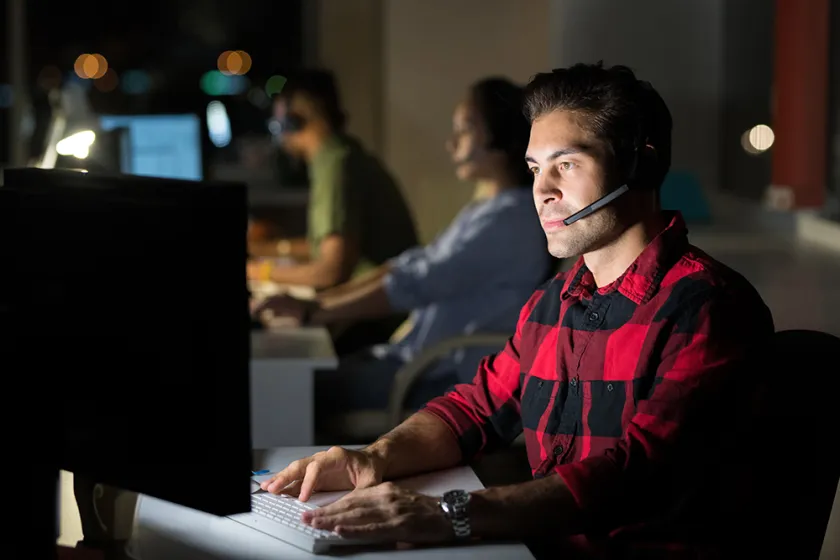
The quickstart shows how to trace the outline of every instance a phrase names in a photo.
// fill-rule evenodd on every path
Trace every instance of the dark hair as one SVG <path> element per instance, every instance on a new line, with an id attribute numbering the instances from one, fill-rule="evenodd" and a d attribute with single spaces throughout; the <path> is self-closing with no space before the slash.
<path id="1" fill-rule="evenodd" d="M 346 116 L 343 110 L 337 85 L 334 75 L 330 72 L 325 70 L 304 70 L 292 73 L 288 78 L 280 98 L 288 99 L 297 93 L 306 97 L 314 103 L 318 112 L 334 130 L 342 132 L 346 123 Z"/>
<path id="2" fill-rule="evenodd" d="M 530 136 L 530 124 L 522 112 L 523 102 L 523 88 L 504 78 L 498 77 L 490 77 L 478 81 L 470 87 L 469 94 L 489 133 L 489 148 L 501 151 L 507 156 L 510 168 L 519 185 L 531 187 L 533 178 L 524 159 Z"/>
<path id="3" fill-rule="evenodd" d="M 584 126 L 607 145 L 619 173 L 625 177 L 633 172 L 633 166 L 637 164 L 635 178 L 640 184 L 659 189 L 670 167 L 672 118 L 665 102 L 649 83 L 638 80 L 632 70 L 625 66 L 604 67 L 602 61 L 596 64 L 576 64 L 568 68 L 556 69 L 549 73 L 538 73 L 525 88 L 525 114 L 531 122 L 555 110 L 562 110 L 580 114 L 586 117 Z"/>

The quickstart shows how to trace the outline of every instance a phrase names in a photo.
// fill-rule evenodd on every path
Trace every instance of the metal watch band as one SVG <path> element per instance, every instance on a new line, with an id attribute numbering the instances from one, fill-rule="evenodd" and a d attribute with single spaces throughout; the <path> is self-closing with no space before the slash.
<path id="1" fill-rule="evenodd" d="M 441 506 L 446 516 L 452 525 L 454 533 L 457 539 L 468 539 L 471 535 L 471 529 L 468 512 L 469 508 L 470 497 L 468 493 L 462 490 L 456 490 L 445 493 L 441 501 Z"/>
<path id="2" fill-rule="evenodd" d="M 469 538 L 471 533 L 471 529 L 469 521 L 466 517 L 460 519 L 453 517 L 451 520 L 453 527 L 454 532 L 456 537 L 460 539 Z"/>

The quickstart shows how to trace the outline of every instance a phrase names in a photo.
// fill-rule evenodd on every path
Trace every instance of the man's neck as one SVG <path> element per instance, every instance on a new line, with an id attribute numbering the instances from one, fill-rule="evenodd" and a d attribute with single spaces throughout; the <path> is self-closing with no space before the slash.
<path id="1" fill-rule="evenodd" d="M 638 222 L 627 229 L 613 242 L 597 250 L 583 256 L 586 266 L 593 275 L 595 282 L 598 287 L 609 285 L 622 275 L 638 257 L 656 235 L 661 232 L 663 226 L 661 214 L 658 212 L 646 220 Z"/>
<path id="2" fill-rule="evenodd" d="M 490 199 L 509 189 L 521 186 L 515 184 L 514 178 L 507 173 L 500 173 L 496 176 L 482 179 L 477 182 L 475 192 L 475 197 L 482 199 Z"/>

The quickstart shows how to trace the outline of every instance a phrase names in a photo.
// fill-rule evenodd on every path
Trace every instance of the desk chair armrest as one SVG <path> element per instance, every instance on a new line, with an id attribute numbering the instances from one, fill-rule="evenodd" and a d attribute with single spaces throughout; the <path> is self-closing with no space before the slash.
<path id="1" fill-rule="evenodd" d="M 389 424 L 393 427 L 397 426 L 403 419 L 404 407 L 409 391 L 420 376 L 438 361 L 461 348 L 488 346 L 489 347 L 498 346 L 501 351 L 511 335 L 499 333 L 476 333 L 464 335 L 458 335 L 442 341 L 424 351 L 414 359 L 402 367 L 396 374 L 391 391 L 388 410 L 389 418 Z"/>

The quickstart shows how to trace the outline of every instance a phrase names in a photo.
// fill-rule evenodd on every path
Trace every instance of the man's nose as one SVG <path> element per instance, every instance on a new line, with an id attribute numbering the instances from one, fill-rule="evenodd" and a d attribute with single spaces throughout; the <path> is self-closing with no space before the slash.
<path id="1" fill-rule="evenodd" d="M 562 200 L 562 192 L 553 183 L 543 176 L 537 176 L 535 183 L 535 191 L 537 198 L 543 206 Z"/>

